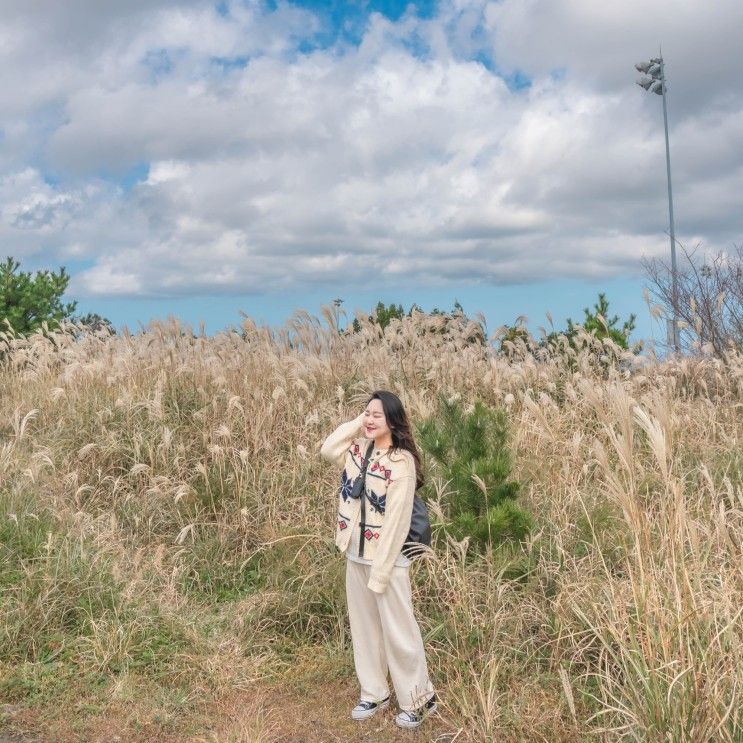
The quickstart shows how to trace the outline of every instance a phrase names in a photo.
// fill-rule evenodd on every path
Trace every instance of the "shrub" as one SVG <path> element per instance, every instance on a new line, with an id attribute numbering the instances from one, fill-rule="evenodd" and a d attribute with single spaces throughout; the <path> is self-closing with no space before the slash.
<path id="1" fill-rule="evenodd" d="M 0 264 L 0 323 L 8 322 L 18 335 L 26 335 L 32 333 L 46 322 L 51 330 L 57 328 L 60 322 L 70 318 L 76 307 L 76 302 L 63 304 L 61 298 L 65 291 L 70 278 L 63 266 L 58 273 L 46 271 L 38 271 L 32 279 L 31 272 L 18 272 L 20 264 L 9 256 L 4 264 Z"/>
<path id="2" fill-rule="evenodd" d="M 383 330 L 387 328 L 393 320 L 401 320 L 419 315 L 425 318 L 437 321 L 430 327 L 421 326 L 419 330 L 422 334 L 433 333 L 442 336 L 457 336 L 463 334 L 468 345 L 477 345 L 484 346 L 486 342 L 486 331 L 484 319 L 473 319 L 468 316 L 459 302 L 455 301 L 453 308 L 449 313 L 436 308 L 429 313 L 424 312 L 416 303 L 412 304 L 406 315 L 401 304 L 396 305 L 392 303 L 387 307 L 381 300 L 368 318 L 368 321 Z M 361 324 L 357 316 L 351 327 L 354 333 L 360 332 Z M 337 304 L 343 300 L 334 300 Z"/>
<path id="3" fill-rule="evenodd" d="M 465 412 L 458 401 L 448 401 L 441 396 L 437 415 L 423 422 L 418 428 L 418 439 L 422 448 L 441 469 L 442 476 L 449 484 L 450 493 L 446 505 L 450 521 L 445 529 L 456 539 L 470 538 L 470 542 L 479 548 L 494 547 L 505 541 L 523 539 L 531 529 L 532 517 L 515 502 L 521 485 L 516 481 L 509 479 L 512 465 L 508 442 L 508 427 L 505 413 L 500 410 L 492 410 L 478 401 L 470 412 Z"/>

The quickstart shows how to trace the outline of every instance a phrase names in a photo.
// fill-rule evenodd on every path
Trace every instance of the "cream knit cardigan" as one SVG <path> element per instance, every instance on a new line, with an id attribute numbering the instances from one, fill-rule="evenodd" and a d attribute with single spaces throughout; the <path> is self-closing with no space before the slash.
<path id="1" fill-rule="evenodd" d="M 388 585 L 393 567 L 409 532 L 416 484 L 415 460 L 407 450 L 399 450 L 391 454 L 377 450 L 372 453 L 365 478 L 366 516 L 363 526 L 364 557 L 372 561 L 368 589 L 382 594 Z M 359 475 L 370 440 L 363 437 L 363 414 L 352 421 L 342 424 L 322 443 L 321 454 L 326 460 L 344 468 L 341 478 L 341 488 L 339 493 L 335 543 L 342 552 L 347 550 L 352 533 L 359 534 L 360 509 L 361 499 L 349 498 L 350 486 Z"/>

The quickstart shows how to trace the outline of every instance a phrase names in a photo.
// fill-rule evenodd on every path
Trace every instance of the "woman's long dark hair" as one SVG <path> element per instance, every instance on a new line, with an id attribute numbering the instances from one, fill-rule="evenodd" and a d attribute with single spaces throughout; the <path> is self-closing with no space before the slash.
<path id="1" fill-rule="evenodd" d="M 415 442 L 408 416 L 401 401 L 394 393 L 384 390 L 377 390 L 370 397 L 368 403 L 375 399 L 380 400 L 385 415 L 387 426 L 391 429 L 392 444 L 391 451 L 402 449 L 408 451 L 414 458 L 416 469 L 416 490 L 424 484 L 424 479 L 419 451 Z"/>

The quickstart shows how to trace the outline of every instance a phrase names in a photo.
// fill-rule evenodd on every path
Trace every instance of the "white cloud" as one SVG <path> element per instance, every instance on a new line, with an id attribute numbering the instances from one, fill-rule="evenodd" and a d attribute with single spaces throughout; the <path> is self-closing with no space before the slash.
<path id="1" fill-rule="evenodd" d="M 87 2 L 23 4 L 5 1 L 11 11 L 0 39 L 0 62 L 9 73 L 0 98 L 8 113 L 0 144 L 0 240 L 17 257 L 48 251 L 50 263 L 67 257 L 94 260 L 94 267 L 73 277 L 74 294 L 191 294 L 292 289 L 321 281 L 361 287 L 371 279 L 437 285 L 447 281 L 507 282 L 563 276 L 613 276 L 639 272 L 639 257 L 667 250 L 664 154 L 659 99 L 633 86 L 633 61 L 653 54 L 659 27 L 667 29 L 664 51 L 673 74 L 670 98 L 678 236 L 701 239 L 710 250 L 739 242 L 743 219 L 736 202 L 743 186 L 743 110 L 735 22 L 742 16 L 736 1 L 720 0 L 712 12 L 703 0 L 688 1 L 682 13 L 671 0 L 659 0 L 638 25 L 638 3 L 610 6 L 579 0 L 505 0 L 499 3 L 442 1 L 438 17 L 424 21 L 409 13 L 395 23 L 373 14 L 361 44 L 298 53 L 299 40 L 311 41 L 321 22 L 309 12 L 281 2 L 273 13 L 255 3 L 233 3 L 225 16 L 205 2 Z M 502 75 L 518 70 L 533 77 L 529 90 L 510 90 L 505 79 L 471 58 L 489 48 Z M 109 179 L 148 162 L 148 175 L 129 189 Z M 695 60 L 717 60 L 707 85 Z"/>

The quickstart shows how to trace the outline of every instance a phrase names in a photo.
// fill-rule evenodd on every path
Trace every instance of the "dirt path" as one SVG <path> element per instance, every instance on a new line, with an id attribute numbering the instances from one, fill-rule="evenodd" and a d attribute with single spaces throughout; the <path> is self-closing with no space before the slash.
<path id="1" fill-rule="evenodd" d="M 5 717 L 6 732 L 0 731 L 0 743 L 145 743 L 316 743 L 450 743 L 464 739 L 438 712 L 429 718 L 416 731 L 401 730 L 393 723 L 396 710 L 393 705 L 366 721 L 358 722 L 350 719 L 350 709 L 356 701 L 357 687 L 350 681 L 330 681 L 301 692 L 292 688 L 273 687 L 237 692 L 219 701 L 200 716 L 202 721 L 190 720 L 191 733 L 165 733 L 154 728 L 134 730 L 125 716 L 126 710 L 110 710 L 108 714 L 75 731 L 66 725 L 58 723 L 45 734 L 35 735 L 12 731 L 11 719 L 17 731 L 38 729 L 28 711 Z"/>
<path id="2" fill-rule="evenodd" d="M 350 719 L 350 709 L 355 704 L 357 689 L 354 683 L 329 683 L 302 696 L 276 689 L 263 693 L 259 699 L 254 698 L 246 710 L 245 698 L 232 700 L 223 710 L 224 719 L 230 721 L 222 732 L 223 738 L 215 737 L 215 741 L 241 740 L 235 735 L 243 731 L 255 735 L 262 731 L 268 740 L 278 743 L 404 743 L 436 741 L 436 743 L 451 743 L 457 736 L 457 729 L 447 723 L 443 716 L 436 712 L 414 731 L 400 729 L 393 723 L 396 710 L 393 705 L 363 723 Z"/>
<path id="3" fill-rule="evenodd" d="M 0 704 L 0 743 L 41 743 L 38 738 L 23 733 L 15 732 L 11 729 L 10 721 L 14 719 L 17 713 L 21 711 L 20 705 L 6 704 Z"/>

